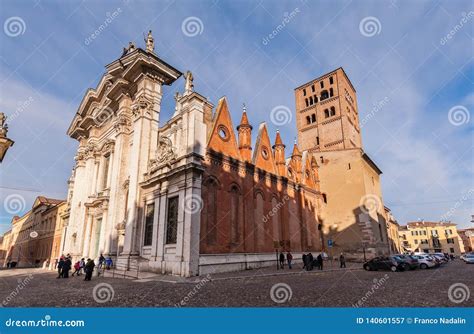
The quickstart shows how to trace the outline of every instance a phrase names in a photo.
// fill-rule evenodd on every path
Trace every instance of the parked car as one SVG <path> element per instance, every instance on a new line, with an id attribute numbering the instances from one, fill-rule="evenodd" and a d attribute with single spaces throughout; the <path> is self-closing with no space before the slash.
<path id="1" fill-rule="evenodd" d="M 465 263 L 470 264 L 474 264 L 474 253 L 468 253 L 470 254 L 465 254 L 463 260 Z"/>
<path id="2" fill-rule="evenodd" d="M 426 269 L 439 266 L 439 263 L 432 257 L 428 255 L 414 255 L 415 258 L 417 258 L 419 265 L 420 269 Z"/>
<path id="3" fill-rule="evenodd" d="M 449 262 L 448 261 L 446 257 L 445 257 L 443 253 L 432 253 L 434 254 L 429 254 L 434 257 L 440 261 L 440 264 L 445 263 Z"/>
<path id="4" fill-rule="evenodd" d="M 376 257 L 368 261 L 363 264 L 363 268 L 368 271 L 375 270 L 391 270 L 391 272 L 408 270 L 410 268 L 410 264 L 401 258 L 397 256 L 393 256 L 386 257 Z"/>
<path id="5" fill-rule="evenodd" d="M 419 267 L 419 263 L 418 259 L 414 256 L 413 255 L 401 254 L 395 254 L 393 255 L 399 257 L 409 264 L 409 269 L 412 270 L 416 269 Z"/>

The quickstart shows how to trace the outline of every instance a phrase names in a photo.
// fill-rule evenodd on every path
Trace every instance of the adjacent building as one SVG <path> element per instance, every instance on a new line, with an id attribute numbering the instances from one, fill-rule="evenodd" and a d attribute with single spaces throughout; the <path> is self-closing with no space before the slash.
<path id="1" fill-rule="evenodd" d="M 403 252 L 422 252 L 429 253 L 440 252 L 460 256 L 464 251 L 457 231 L 456 224 L 440 222 L 428 222 L 423 221 L 419 222 L 411 222 L 404 226 L 400 226 L 399 233 L 400 247 Z"/>
<path id="2" fill-rule="evenodd" d="M 466 229 L 462 229 L 458 230 L 458 234 L 461 242 L 464 248 L 464 252 L 473 252 L 474 250 L 474 228 L 470 228 Z"/>

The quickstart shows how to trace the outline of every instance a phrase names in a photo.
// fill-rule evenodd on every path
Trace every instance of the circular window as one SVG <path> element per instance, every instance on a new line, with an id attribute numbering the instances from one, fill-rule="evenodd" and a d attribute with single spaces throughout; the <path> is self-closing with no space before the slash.
<path id="1" fill-rule="evenodd" d="M 269 156 L 269 153 L 267 148 L 266 147 L 262 147 L 262 149 L 261 153 L 263 158 L 267 160 L 268 160 Z"/>
<path id="2" fill-rule="evenodd" d="M 218 128 L 218 134 L 221 139 L 225 141 L 227 141 L 229 138 L 229 133 L 226 127 L 222 125 L 221 124 Z"/>

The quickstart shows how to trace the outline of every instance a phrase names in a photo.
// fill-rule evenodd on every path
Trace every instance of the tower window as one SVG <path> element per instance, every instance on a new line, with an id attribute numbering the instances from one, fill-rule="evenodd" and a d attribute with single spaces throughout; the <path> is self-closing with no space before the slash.
<path id="1" fill-rule="evenodd" d="M 306 96 L 306 89 L 303 89 L 303 95 Z"/>
<path id="2" fill-rule="evenodd" d="M 316 145 L 320 146 L 319 145 L 320 143 L 319 139 L 319 136 L 317 136 L 316 139 Z"/>
<path id="3" fill-rule="evenodd" d="M 348 168 L 350 171 L 351 167 L 351 164 L 349 162 L 348 164 Z"/>
<path id="4" fill-rule="evenodd" d="M 333 116 L 335 116 L 336 113 L 335 108 L 333 105 L 330 109 L 331 111 L 330 115 Z"/>
<path id="5" fill-rule="evenodd" d="M 305 100 L 306 107 L 308 107 L 309 106 L 308 99 L 307 97 Z"/>
<path id="6" fill-rule="evenodd" d="M 324 192 L 322 195 L 323 199 L 323 202 L 326 203 L 327 203 L 327 196 Z"/>
<path id="7" fill-rule="evenodd" d="M 317 103 L 318 102 L 318 98 L 315 94 L 314 99 L 314 103 Z"/>
<path id="8" fill-rule="evenodd" d="M 332 75 L 329 79 L 330 84 L 332 85 L 334 82 L 333 83 L 333 78 Z"/>
<path id="9" fill-rule="evenodd" d="M 330 116 L 329 111 L 330 110 L 326 109 L 324 110 L 325 118 L 328 118 Z"/>
<path id="10" fill-rule="evenodd" d="M 313 96 L 309 97 L 309 104 L 312 105 L 313 105 L 313 97 L 311 97 Z"/>
<path id="11" fill-rule="evenodd" d="M 313 93 L 314 91 L 315 93 L 315 88 L 314 83 L 311 87 Z"/>
<path id="12" fill-rule="evenodd" d="M 311 116 L 311 121 L 312 123 L 316 122 L 316 114 L 313 113 Z"/>
<path id="13" fill-rule="evenodd" d="M 324 163 L 324 159 L 323 156 L 320 156 L 320 159 L 321 163 Z"/>
<path id="14" fill-rule="evenodd" d="M 308 124 L 312 123 L 311 122 L 310 116 L 306 116 L 307 125 Z"/>
<path id="15" fill-rule="evenodd" d="M 320 101 L 322 101 L 330 97 L 329 96 L 329 95 L 327 90 L 323 90 L 321 93 Z"/>
<path id="16" fill-rule="evenodd" d="M 320 83 L 320 87 L 323 88 L 324 88 L 324 83 L 322 80 Z"/>
<path id="17" fill-rule="evenodd" d="M 333 97 L 334 93 L 333 92 L 333 88 L 330 88 L 329 92 L 329 96 L 332 97 Z"/>

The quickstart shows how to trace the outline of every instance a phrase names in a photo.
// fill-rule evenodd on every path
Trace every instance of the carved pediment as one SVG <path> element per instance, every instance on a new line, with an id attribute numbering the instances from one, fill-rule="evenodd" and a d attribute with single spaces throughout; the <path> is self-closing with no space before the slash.
<path id="1" fill-rule="evenodd" d="M 148 173 L 149 175 L 155 172 L 159 169 L 165 166 L 171 167 L 172 163 L 176 160 L 176 154 L 173 148 L 171 140 L 167 137 L 163 136 L 159 140 L 158 147 L 155 158 L 150 159 L 148 166 Z"/>

